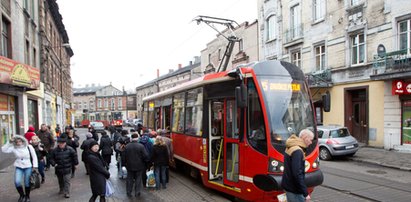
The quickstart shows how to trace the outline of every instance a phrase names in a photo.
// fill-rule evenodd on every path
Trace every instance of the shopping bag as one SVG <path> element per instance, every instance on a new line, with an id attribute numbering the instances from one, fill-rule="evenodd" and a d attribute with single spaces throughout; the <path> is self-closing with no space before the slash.
<path id="1" fill-rule="evenodd" d="M 147 178 L 146 187 L 156 187 L 155 177 L 153 169 L 150 169 L 150 170 L 146 172 Z"/>
<path id="2" fill-rule="evenodd" d="M 114 192 L 114 188 L 110 180 L 106 180 L 106 191 L 105 196 L 108 197 L 112 196 L 113 195 L 115 191 Z"/>
<path id="3" fill-rule="evenodd" d="M 277 195 L 278 202 L 287 202 L 287 200 L 286 193 L 281 194 Z"/>
<path id="4" fill-rule="evenodd" d="M 33 170 L 30 176 L 30 186 L 31 190 L 38 188 L 40 188 L 40 175 L 37 170 Z"/>

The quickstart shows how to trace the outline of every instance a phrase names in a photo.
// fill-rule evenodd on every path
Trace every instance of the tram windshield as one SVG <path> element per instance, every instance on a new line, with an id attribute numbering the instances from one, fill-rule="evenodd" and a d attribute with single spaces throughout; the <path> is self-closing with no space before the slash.
<path id="1" fill-rule="evenodd" d="M 291 78 L 283 77 L 266 77 L 262 76 L 259 80 L 263 94 L 265 105 L 267 109 L 267 114 L 270 126 L 271 143 L 277 150 L 283 153 L 285 150 L 285 140 L 293 134 L 298 135 L 302 129 L 314 129 L 314 116 L 307 88 L 303 81 L 292 80 Z"/>

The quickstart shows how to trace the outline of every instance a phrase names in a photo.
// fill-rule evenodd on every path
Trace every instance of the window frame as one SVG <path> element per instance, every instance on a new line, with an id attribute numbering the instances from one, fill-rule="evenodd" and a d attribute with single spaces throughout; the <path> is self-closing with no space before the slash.
<path id="1" fill-rule="evenodd" d="M 364 32 L 358 32 L 358 33 L 351 35 L 350 36 L 350 62 L 351 66 L 353 66 L 365 64 L 366 60 L 366 34 L 365 36 Z M 360 53 L 362 48 L 363 54 L 362 62 L 360 62 L 361 60 L 360 56 L 361 57 Z M 356 61 L 354 61 L 354 56 L 353 58 L 354 52 L 354 48 L 356 48 L 355 54 L 356 56 Z M 360 40 L 360 36 L 362 35 L 363 37 L 363 41 L 361 44 Z M 356 41 L 358 37 L 358 44 Z M 357 44 L 354 44 L 355 43 Z"/>
<path id="2" fill-rule="evenodd" d="M 270 42 L 271 41 L 276 40 L 277 36 L 276 29 L 276 22 L 277 20 L 276 15 L 271 15 L 269 16 L 268 16 L 265 22 L 266 24 L 266 42 Z"/>
<path id="3" fill-rule="evenodd" d="M 325 19 L 326 11 L 326 1 L 324 0 L 313 0 L 313 21 L 314 23 L 322 21 Z M 319 14 L 319 16 L 316 15 Z"/>
<path id="4" fill-rule="evenodd" d="M 398 50 L 402 50 L 405 48 L 401 48 L 401 35 L 404 34 L 406 35 L 406 44 L 407 54 L 410 54 L 411 52 L 411 19 L 406 19 L 397 22 L 397 27 L 398 33 L 397 38 Z M 406 24 L 406 30 L 402 32 L 400 24 L 405 22 Z"/>
<path id="5" fill-rule="evenodd" d="M 298 50 L 294 50 L 290 52 L 291 55 L 290 60 L 291 60 L 290 62 L 295 65 L 299 67 L 300 68 L 302 68 L 302 56 L 301 51 L 299 48 Z M 297 56 L 299 57 L 294 57 Z"/>
<path id="6" fill-rule="evenodd" d="M 326 69 L 326 48 L 325 44 L 319 44 L 314 46 L 315 65 L 316 71 L 322 71 Z M 320 51 L 317 55 L 317 50 L 319 47 Z M 320 61 L 319 63 L 318 65 L 318 61 Z M 316 59 L 319 58 L 319 60 Z M 324 52 L 321 52 L 322 51 Z"/>

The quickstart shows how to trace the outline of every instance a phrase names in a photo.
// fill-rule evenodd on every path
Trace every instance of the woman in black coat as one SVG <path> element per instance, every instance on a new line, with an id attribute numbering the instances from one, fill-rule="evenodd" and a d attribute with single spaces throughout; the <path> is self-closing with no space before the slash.
<path id="1" fill-rule="evenodd" d="M 105 202 L 106 184 L 106 179 L 110 178 L 110 174 L 106 169 L 106 167 L 105 162 L 99 153 L 99 146 L 97 142 L 93 140 L 90 144 L 90 150 L 89 150 L 87 158 L 89 165 L 90 184 L 92 192 L 92 196 L 89 201 L 94 202 L 98 196 L 100 196 L 100 200 L 101 202 Z"/>

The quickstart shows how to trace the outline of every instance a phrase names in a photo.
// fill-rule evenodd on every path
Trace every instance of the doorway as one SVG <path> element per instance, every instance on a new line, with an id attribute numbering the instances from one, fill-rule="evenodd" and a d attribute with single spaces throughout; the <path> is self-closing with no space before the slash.
<path id="1" fill-rule="evenodd" d="M 345 124 L 351 133 L 351 135 L 355 137 L 360 143 L 368 144 L 369 137 L 368 132 L 369 127 L 368 124 L 368 112 L 369 114 L 368 105 L 368 87 L 359 87 L 357 88 L 351 88 L 345 89 Z"/>

